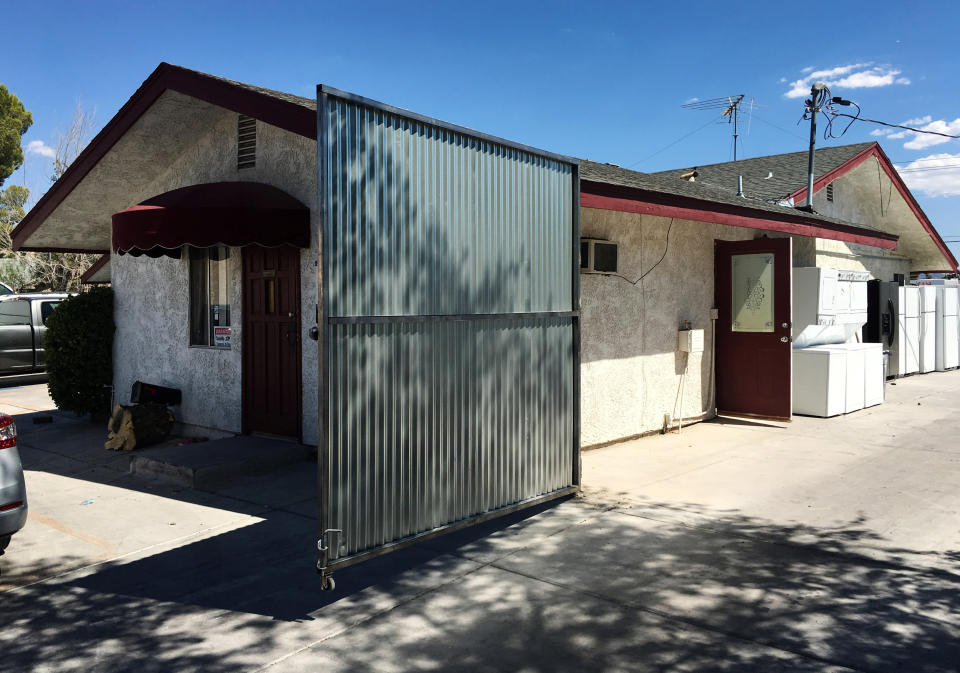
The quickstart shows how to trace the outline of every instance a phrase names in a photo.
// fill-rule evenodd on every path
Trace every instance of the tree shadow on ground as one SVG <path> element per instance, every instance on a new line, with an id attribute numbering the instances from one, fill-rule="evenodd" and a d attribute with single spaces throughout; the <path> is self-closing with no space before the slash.
<path id="1" fill-rule="evenodd" d="M 652 519 L 645 513 L 677 505 L 650 502 L 640 516 L 630 509 L 597 507 L 575 500 L 489 523 L 337 572 L 338 591 L 323 594 L 313 572 L 312 521 L 278 512 L 259 523 L 96 572 L 4 594 L 3 664 L 11 670 L 188 670 L 225 671 L 254 669 L 296 651 L 275 670 L 491 670 L 562 671 L 665 670 L 765 671 L 776 670 L 950 671 L 960 659 L 960 574 L 908 566 L 898 550 L 888 549 L 885 561 L 869 559 L 849 550 L 882 541 L 859 520 L 832 529 L 780 524 L 727 512 L 699 511 L 710 523 L 692 526 Z M 682 504 L 685 513 L 698 506 Z"/>

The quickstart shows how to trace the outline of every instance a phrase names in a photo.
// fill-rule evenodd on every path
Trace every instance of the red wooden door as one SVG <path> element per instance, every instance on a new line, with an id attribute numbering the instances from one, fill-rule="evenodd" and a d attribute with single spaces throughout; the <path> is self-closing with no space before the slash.
<path id="1" fill-rule="evenodd" d="M 719 310 L 716 340 L 716 399 L 718 413 L 789 421 L 792 411 L 792 385 L 791 381 L 792 347 L 791 329 L 792 263 L 791 240 L 786 238 L 745 241 L 715 241 L 715 283 L 716 305 Z"/>
<path id="2" fill-rule="evenodd" d="M 292 437 L 300 436 L 301 394 L 300 292 L 300 250 L 288 247 L 268 248 L 250 245 L 243 250 L 243 385 L 244 427 L 247 432 L 261 432 Z"/>

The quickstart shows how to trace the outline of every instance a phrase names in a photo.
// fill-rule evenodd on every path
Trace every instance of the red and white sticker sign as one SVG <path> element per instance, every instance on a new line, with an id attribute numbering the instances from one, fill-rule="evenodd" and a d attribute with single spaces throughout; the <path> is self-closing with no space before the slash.
<path id="1" fill-rule="evenodd" d="M 230 327 L 222 327 L 214 326 L 214 346 L 227 348 L 231 346 L 231 340 L 232 332 Z"/>

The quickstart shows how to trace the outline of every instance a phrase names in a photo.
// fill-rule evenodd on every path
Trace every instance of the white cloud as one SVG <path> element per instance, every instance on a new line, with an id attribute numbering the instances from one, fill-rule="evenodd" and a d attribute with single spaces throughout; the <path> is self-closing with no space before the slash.
<path id="1" fill-rule="evenodd" d="M 686 100 L 684 104 L 688 104 L 692 103 L 697 102 L 700 100 L 698 97 L 693 97 L 687 100 Z"/>
<path id="2" fill-rule="evenodd" d="M 780 83 L 785 83 L 787 82 L 787 78 L 785 77 L 780 77 L 779 80 Z"/>
<path id="3" fill-rule="evenodd" d="M 910 120 L 902 125 L 917 126 L 921 130 L 938 132 L 953 135 L 960 135 L 960 117 L 952 121 L 938 120 L 931 121 L 929 115 L 921 120 Z M 904 144 L 904 148 L 916 150 L 948 142 L 952 139 L 942 136 L 905 131 L 904 135 L 913 136 L 910 140 Z"/>
<path id="4" fill-rule="evenodd" d="M 896 165 L 897 170 L 910 189 L 914 191 L 919 190 L 932 197 L 960 195 L 960 153 L 956 154 L 941 153 L 920 158 L 904 165 Z"/>
<path id="5" fill-rule="evenodd" d="M 27 153 L 34 154 L 49 158 L 54 158 L 56 154 L 54 149 L 52 147 L 45 145 L 44 141 L 36 140 L 28 142 L 25 149 Z"/>
<path id="6" fill-rule="evenodd" d="M 818 70 L 805 68 L 801 71 L 804 76 L 789 83 L 790 89 L 784 94 L 788 98 L 799 98 L 809 95 L 811 85 L 817 81 L 824 81 L 830 87 L 839 89 L 874 88 L 899 84 L 903 85 L 911 83 L 907 77 L 898 77 L 903 71 L 884 65 L 875 65 L 868 63 L 857 63 Z"/>

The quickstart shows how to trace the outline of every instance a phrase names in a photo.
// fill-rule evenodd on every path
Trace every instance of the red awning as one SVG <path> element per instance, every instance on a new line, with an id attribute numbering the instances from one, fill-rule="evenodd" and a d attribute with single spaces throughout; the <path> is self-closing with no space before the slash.
<path id="1" fill-rule="evenodd" d="M 248 182 L 223 182 L 189 186 L 156 196 L 112 216 L 112 248 L 119 254 L 180 257 L 181 246 L 210 247 L 216 245 L 236 247 L 255 245 L 268 247 L 289 246 L 307 248 L 310 244 L 309 209 L 296 199 L 277 188 L 260 183 Z"/>

